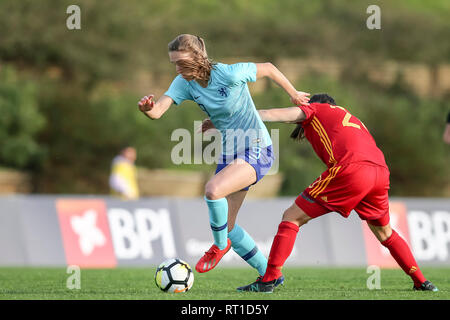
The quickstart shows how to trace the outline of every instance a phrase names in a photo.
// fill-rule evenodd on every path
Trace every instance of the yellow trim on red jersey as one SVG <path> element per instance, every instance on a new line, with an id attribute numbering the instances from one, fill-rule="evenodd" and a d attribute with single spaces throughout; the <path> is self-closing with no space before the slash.
<path id="1" fill-rule="evenodd" d="M 318 119 L 314 116 L 311 121 L 311 124 L 313 128 L 317 133 L 325 149 L 329 155 L 329 163 L 334 164 L 329 170 L 330 174 L 325 179 L 318 182 L 317 185 L 308 193 L 314 198 L 316 198 L 328 185 L 332 179 L 336 176 L 338 172 L 341 167 L 335 167 L 337 162 L 334 157 L 332 146 L 331 142 L 323 126 Z"/>
<path id="2" fill-rule="evenodd" d="M 337 167 L 333 167 L 329 169 L 330 174 L 315 187 L 309 193 L 311 197 L 315 198 L 327 187 L 330 182 L 337 174 L 341 166 Z"/>
<path id="3" fill-rule="evenodd" d="M 329 162 L 333 164 L 336 164 L 337 162 L 334 157 L 331 145 L 331 142 L 325 130 L 319 120 L 314 116 L 311 122 L 312 126 L 314 129 L 318 134 L 326 150 L 329 155 Z"/>

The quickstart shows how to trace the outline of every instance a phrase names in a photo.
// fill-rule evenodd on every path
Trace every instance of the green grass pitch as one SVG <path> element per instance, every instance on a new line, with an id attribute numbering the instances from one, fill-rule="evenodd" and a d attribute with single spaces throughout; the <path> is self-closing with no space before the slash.
<path id="1" fill-rule="evenodd" d="M 0 300 L 17 299 L 21 300 L 50 299 L 54 300 L 71 299 L 83 300 L 88 299 L 117 299 L 126 300 L 130 299 L 161 300 L 267 300 L 377 300 L 450 300 L 450 268 L 422 268 L 423 274 L 439 288 L 440 292 L 418 292 L 412 290 L 412 281 L 399 269 L 381 269 L 381 289 L 368 290 L 366 282 L 369 276 L 365 268 L 327 268 L 323 267 L 313 268 L 285 267 L 283 271 L 286 278 L 285 284 L 271 294 L 251 293 L 238 293 L 235 288 L 255 281 L 256 273 L 250 268 L 237 268 L 219 267 L 205 274 L 195 273 L 195 280 L 192 289 L 185 293 L 172 294 L 163 292 L 157 288 L 154 282 L 155 267 L 143 268 L 81 269 L 81 289 L 68 289 L 66 283 L 69 275 L 64 268 L 1 267 L 0 272 Z"/>

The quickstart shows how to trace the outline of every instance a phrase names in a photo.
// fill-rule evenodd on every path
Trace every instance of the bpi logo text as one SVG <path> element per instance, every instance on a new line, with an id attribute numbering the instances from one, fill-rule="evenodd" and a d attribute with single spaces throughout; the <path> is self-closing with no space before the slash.
<path id="1" fill-rule="evenodd" d="M 160 209 L 156 211 L 149 209 L 138 209 L 134 210 L 134 214 L 127 210 L 122 208 L 111 208 L 108 213 L 112 236 L 116 255 L 118 259 L 150 259 L 155 255 L 152 242 L 157 240 L 161 240 L 162 253 L 164 257 L 172 257 L 176 256 L 176 252 L 169 212 L 165 209 Z"/>
<path id="2" fill-rule="evenodd" d="M 444 262 L 448 261 L 450 254 L 449 243 L 450 245 L 450 211 L 437 210 L 430 213 L 420 210 L 411 210 L 408 216 L 408 220 L 411 236 L 412 247 L 417 259 L 421 261 L 437 261 Z"/>
<path id="3" fill-rule="evenodd" d="M 176 251 L 169 211 L 165 209 L 156 210 L 139 208 L 131 210 L 120 208 L 107 209 L 104 201 L 99 199 L 82 200 L 78 199 L 63 199 L 56 202 L 57 211 L 62 235 L 67 264 L 85 267 L 114 267 L 122 260 L 148 260 L 154 258 L 160 259 L 176 256 Z"/>

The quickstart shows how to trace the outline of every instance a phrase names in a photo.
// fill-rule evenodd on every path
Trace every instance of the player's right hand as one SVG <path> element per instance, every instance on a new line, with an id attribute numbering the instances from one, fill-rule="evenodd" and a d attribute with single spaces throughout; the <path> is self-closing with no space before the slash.
<path id="1" fill-rule="evenodd" d="M 309 97 L 307 97 L 311 94 L 305 92 L 299 91 L 297 91 L 295 95 L 291 96 L 290 99 L 292 103 L 298 106 L 301 105 L 308 105 L 309 103 Z"/>
<path id="2" fill-rule="evenodd" d="M 152 100 L 154 97 L 154 95 L 147 95 L 149 96 L 145 96 L 139 101 L 138 106 L 140 111 L 145 112 L 150 111 L 154 106 L 154 101 Z"/>

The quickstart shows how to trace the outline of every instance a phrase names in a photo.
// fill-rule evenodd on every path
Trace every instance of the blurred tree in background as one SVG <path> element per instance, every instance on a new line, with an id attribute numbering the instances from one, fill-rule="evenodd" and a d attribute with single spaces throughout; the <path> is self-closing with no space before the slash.
<path id="1" fill-rule="evenodd" d="M 0 70 L 0 142 L 0 156 L 3 165 L 20 168 L 31 167 L 39 162 L 39 158 L 43 155 L 45 147 L 39 145 L 37 138 L 38 132 L 43 129 L 45 122 L 44 116 L 39 110 L 36 101 L 37 89 L 37 85 L 31 81 L 23 80 L 19 79 L 16 71 L 12 66 L 8 66 Z"/>
<path id="2" fill-rule="evenodd" d="M 193 132 L 193 121 L 204 119 L 204 115 L 194 103 L 185 103 L 179 107 L 172 107 L 160 121 L 151 121 L 137 111 L 136 103 L 142 95 L 166 88 L 175 74 L 167 56 L 167 43 L 180 33 L 193 33 L 205 38 L 209 54 L 215 60 L 231 59 L 275 62 L 283 58 L 305 59 L 313 56 L 322 61 L 335 60 L 342 66 L 340 79 L 324 76 L 328 71 L 325 63 L 322 74 L 309 74 L 295 83 L 298 89 L 313 92 L 328 92 L 365 123 L 384 152 L 391 171 L 392 195 L 439 196 L 450 182 L 449 149 L 440 141 L 448 107 L 448 94 L 422 96 L 399 80 L 388 86 L 375 85 L 367 76 L 367 66 L 392 61 L 421 64 L 433 70 L 450 62 L 450 3 L 446 0 L 423 1 L 417 0 L 376 1 L 382 11 L 382 30 L 370 32 L 366 27 L 368 0 L 358 1 L 318 0 L 314 1 L 282 0 L 217 1 L 213 0 L 174 1 L 153 0 L 148 2 L 115 0 L 100 1 L 2 0 L 0 7 L 0 166 L 24 169 L 34 174 L 35 191 L 41 193 L 88 193 L 103 194 L 108 192 L 107 178 L 111 159 L 123 144 L 133 144 L 138 150 L 138 165 L 150 168 L 177 168 L 170 160 L 171 149 L 177 143 L 170 140 L 172 130 L 183 127 Z M 295 195 L 325 169 L 307 144 L 298 144 L 288 139 L 292 126 L 271 123 L 268 128 L 280 128 L 280 170 L 285 174 L 282 195 Z M 265 91 L 254 95 L 255 103 L 260 108 L 289 105 L 289 99 L 277 86 L 269 85 Z M 81 7 L 81 30 L 67 30 L 67 7 L 73 3 Z M 182 166 L 186 169 L 213 171 L 212 165 Z"/>

